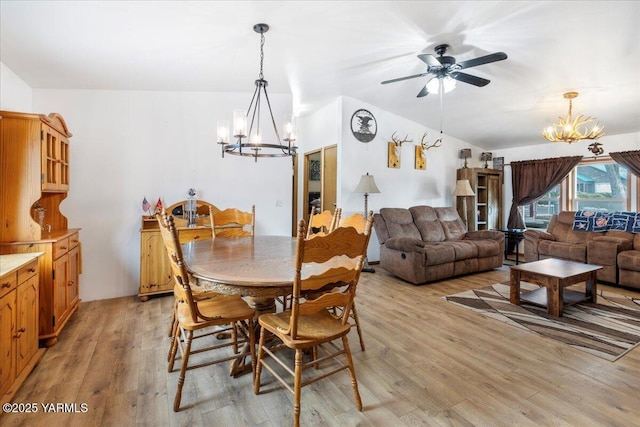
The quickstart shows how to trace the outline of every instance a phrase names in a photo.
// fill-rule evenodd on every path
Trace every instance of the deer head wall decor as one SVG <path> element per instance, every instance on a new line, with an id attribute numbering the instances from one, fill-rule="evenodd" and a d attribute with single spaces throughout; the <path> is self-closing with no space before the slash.
<path id="1" fill-rule="evenodd" d="M 394 132 L 391 138 L 393 141 L 388 143 L 388 167 L 393 168 L 400 168 L 401 150 L 402 144 L 406 142 L 412 142 L 412 140 L 408 139 L 408 133 L 402 141 L 396 136 L 396 132 Z"/>
<path id="2" fill-rule="evenodd" d="M 416 145 L 415 150 L 415 169 L 426 169 L 426 155 L 427 151 L 431 148 L 435 148 L 440 147 L 442 142 L 442 138 L 437 139 L 433 144 L 429 144 L 426 140 L 428 133 L 429 132 L 425 132 L 422 137 L 419 145 Z"/>

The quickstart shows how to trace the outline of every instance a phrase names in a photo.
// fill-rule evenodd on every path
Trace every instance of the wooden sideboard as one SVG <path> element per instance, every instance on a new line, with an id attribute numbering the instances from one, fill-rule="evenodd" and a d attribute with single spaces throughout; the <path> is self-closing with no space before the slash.
<path id="1" fill-rule="evenodd" d="M 69 139 L 72 135 L 61 115 L 54 113 L 47 115 L 0 111 L 0 192 L 2 199 L 0 206 L 0 254 L 24 254 L 34 252 L 43 252 L 38 261 L 39 273 L 39 338 L 45 346 L 54 345 L 62 328 L 79 306 L 79 275 L 81 271 L 81 248 L 78 229 L 69 229 L 67 219 L 60 211 L 60 205 L 67 196 L 70 182 L 70 152 Z"/>
<path id="2" fill-rule="evenodd" d="M 172 273 L 165 247 L 162 239 L 157 221 L 154 217 L 143 216 L 140 231 L 140 275 L 139 298 L 143 301 L 147 301 L 151 295 L 173 293 L 173 284 Z M 210 206 L 214 212 L 219 211 L 217 207 L 209 203 L 202 201 L 197 202 L 198 217 L 196 221 L 195 227 L 188 227 L 187 221 L 183 216 L 186 201 L 181 201 L 168 207 L 167 211 L 174 215 L 175 221 L 179 234 L 180 242 L 185 243 L 195 240 L 212 238 L 209 214 Z"/>
<path id="3" fill-rule="evenodd" d="M 15 255 L 0 255 L 0 403 L 10 402 L 17 391 L 28 375 L 38 363 L 44 354 L 45 349 L 40 349 L 38 343 L 39 331 L 39 279 L 38 258 L 42 253 L 31 253 Z"/>

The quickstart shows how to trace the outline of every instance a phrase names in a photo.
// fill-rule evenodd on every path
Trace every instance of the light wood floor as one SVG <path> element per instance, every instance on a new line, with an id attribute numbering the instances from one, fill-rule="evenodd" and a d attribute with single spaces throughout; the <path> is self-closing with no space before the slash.
<path id="1" fill-rule="evenodd" d="M 376 274 L 362 273 L 357 300 L 368 350 L 361 352 L 355 330 L 349 335 L 364 408 L 362 413 L 355 409 L 348 373 L 344 372 L 302 389 L 302 424 L 309 426 L 627 426 L 640 424 L 640 347 L 613 363 L 443 301 L 441 297 L 509 279 L 507 268 L 417 287 L 397 280 L 376 265 Z M 57 426 L 290 426 L 293 396 L 263 373 L 266 384 L 263 395 L 253 395 L 250 374 L 234 379 L 227 375 L 227 364 L 189 371 L 182 399 L 184 409 L 177 414 L 171 410 L 178 372 L 166 373 L 167 331 L 172 295 L 140 302 L 136 296 L 83 303 L 60 337 L 60 341 L 49 350 L 13 400 L 20 403 L 66 403 L 87 404 L 87 413 L 8 414 L 0 415 L 0 426 Z"/>

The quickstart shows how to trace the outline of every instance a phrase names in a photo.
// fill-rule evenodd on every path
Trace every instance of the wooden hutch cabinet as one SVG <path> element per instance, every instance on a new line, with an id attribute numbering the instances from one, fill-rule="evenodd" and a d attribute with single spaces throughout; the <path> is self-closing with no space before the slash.
<path id="1" fill-rule="evenodd" d="M 42 254 L 35 253 L 16 255 L 0 255 L 0 402 L 5 403 L 11 400 L 20 386 L 44 354 L 44 349 L 40 349 L 38 344 L 39 314 L 38 310 L 39 302 L 39 272 L 37 258 Z"/>
<path id="2" fill-rule="evenodd" d="M 503 227 L 503 211 L 502 192 L 503 172 L 497 169 L 481 168 L 462 168 L 457 170 L 457 179 L 461 180 L 465 179 L 469 181 L 472 188 L 476 196 L 469 196 L 467 200 L 467 222 L 469 231 L 500 229 Z M 462 198 L 458 196 L 457 208 L 463 217 Z"/>
<path id="3" fill-rule="evenodd" d="M 151 295 L 173 293 L 173 284 L 172 273 L 165 247 L 162 239 L 157 221 L 154 217 L 143 216 L 140 232 L 140 277 L 139 298 L 143 301 L 147 301 Z M 173 215 L 181 243 L 186 243 L 194 240 L 212 238 L 209 214 L 209 207 L 215 212 L 220 211 L 217 207 L 209 203 L 198 200 L 197 205 L 198 216 L 195 227 L 187 227 L 187 220 L 183 215 L 186 201 L 179 202 L 168 207 L 167 211 Z"/>
<path id="4" fill-rule="evenodd" d="M 2 198 L 0 209 L 0 254 L 44 253 L 39 259 L 39 340 L 47 347 L 55 343 L 60 332 L 72 314 L 77 310 L 79 301 L 79 275 L 81 271 L 81 257 L 79 229 L 68 229 L 67 219 L 60 211 L 60 204 L 66 198 L 69 187 L 69 139 L 71 135 L 63 118 L 57 114 L 43 115 L 0 111 L 0 191 Z"/>

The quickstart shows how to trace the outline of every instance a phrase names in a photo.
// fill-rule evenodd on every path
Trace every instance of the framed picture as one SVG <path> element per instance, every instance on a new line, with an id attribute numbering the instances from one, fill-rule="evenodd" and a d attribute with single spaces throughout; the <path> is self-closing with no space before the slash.
<path id="1" fill-rule="evenodd" d="M 503 170 L 504 164 L 504 157 L 494 157 L 492 161 L 493 161 L 493 169 L 496 169 Z"/>
<path id="2" fill-rule="evenodd" d="M 310 160 L 309 171 L 309 180 L 312 181 L 320 181 L 321 177 L 321 168 L 320 161 L 318 160 Z"/>

